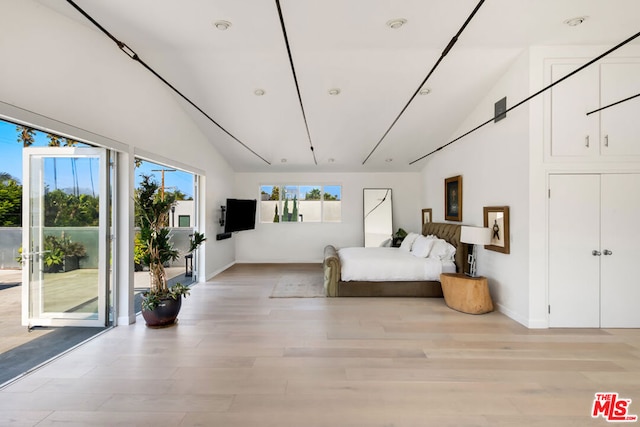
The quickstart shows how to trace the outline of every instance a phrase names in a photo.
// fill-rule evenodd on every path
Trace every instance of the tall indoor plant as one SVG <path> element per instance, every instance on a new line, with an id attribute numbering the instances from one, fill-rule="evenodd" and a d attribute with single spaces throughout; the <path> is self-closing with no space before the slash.
<path id="1" fill-rule="evenodd" d="M 182 297 L 189 295 L 189 287 L 178 283 L 169 288 L 164 265 L 179 258 L 179 252 L 173 245 L 168 224 L 171 207 L 175 205 L 175 194 L 171 192 L 159 192 L 157 182 L 148 175 L 143 175 L 139 188 L 135 191 L 136 225 L 140 227 L 139 241 L 141 245 L 142 262 L 149 267 L 150 279 L 150 289 L 143 294 L 142 307 L 142 313 L 148 326 L 166 326 L 174 323 L 181 306 Z M 204 239 L 203 235 L 197 233 L 200 238 L 200 242 L 194 246 L 193 237 L 190 246 L 190 250 L 194 250 Z"/>

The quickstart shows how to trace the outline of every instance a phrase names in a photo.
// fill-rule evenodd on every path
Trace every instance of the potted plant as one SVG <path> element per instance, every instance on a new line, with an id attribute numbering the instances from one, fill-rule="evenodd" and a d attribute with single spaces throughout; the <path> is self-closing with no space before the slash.
<path id="1" fill-rule="evenodd" d="M 395 247 L 399 247 L 402 242 L 407 235 L 408 234 L 403 228 L 399 228 L 398 231 L 396 231 L 392 237 L 392 246 Z"/>
<path id="2" fill-rule="evenodd" d="M 178 283 L 171 287 L 168 286 L 165 268 L 165 264 L 176 260 L 180 252 L 174 248 L 168 226 L 170 208 L 175 205 L 175 194 L 168 192 L 159 195 L 158 185 L 149 175 L 143 175 L 140 187 L 135 191 L 136 221 L 140 229 L 140 235 L 143 263 L 149 267 L 150 279 L 150 286 L 149 291 L 143 293 L 142 306 L 142 314 L 148 326 L 155 327 L 167 326 L 174 323 L 181 307 L 182 297 L 189 295 L 189 287 Z M 204 235 L 198 234 L 199 244 L 194 244 L 192 239 L 189 250 L 194 250 L 204 239 Z"/>
<path id="3" fill-rule="evenodd" d="M 45 253 L 43 259 L 44 267 L 44 271 L 48 273 L 66 272 L 75 270 L 79 268 L 79 260 L 86 256 L 86 250 L 83 244 L 79 242 L 72 242 L 70 238 L 66 237 L 63 231 L 61 238 L 51 235 L 44 236 L 44 249 Z"/>

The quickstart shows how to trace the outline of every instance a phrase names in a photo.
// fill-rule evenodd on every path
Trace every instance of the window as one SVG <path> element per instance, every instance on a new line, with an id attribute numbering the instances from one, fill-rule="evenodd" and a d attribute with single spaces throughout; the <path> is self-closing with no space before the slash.
<path id="1" fill-rule="evenodd" d="M 178 218 L 178 226 L 181 227 L 190 227 L 190 216 L 188 215 L 179 215 Z"/>
<path id="2" fill-rule="evenodd" d="M 260 201 L 260 223 L 284 222 L 341 222 L 341 185 L 262 185 L 260 189 L 261 196 Z"/>

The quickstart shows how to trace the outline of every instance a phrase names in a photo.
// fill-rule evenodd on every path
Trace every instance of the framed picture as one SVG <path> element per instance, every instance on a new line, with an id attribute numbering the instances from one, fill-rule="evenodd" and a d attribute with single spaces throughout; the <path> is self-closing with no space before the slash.
<path id="1" fill-rule="evenodd" d="M 457 176 L 445 179 L 445 220 L 454 221 L 462 221 L 462 176 Z"/>
<path id="2" fill-rule="evenodd" d="M 422 225 L 432 222 L 432 209 L 430 208 L 424 208 L 426 209 L 422 209 Z"/>
<path id="3" fill-rule="evenodd" d="M 509 206 L 499 206 L 497 207 L 484 207 L 484 226 L 489 228 L 492 230 L 491 237 L 491 244 L 483 246 L 487 249 L 507 254 L 511 253 L 509 244 L 510 240 L 509 229 Z"/>

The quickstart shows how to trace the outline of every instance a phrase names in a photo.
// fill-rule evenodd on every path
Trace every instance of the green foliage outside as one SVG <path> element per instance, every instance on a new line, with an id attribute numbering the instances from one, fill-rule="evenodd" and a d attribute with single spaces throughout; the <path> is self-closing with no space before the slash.
<path id="1" fill-rule="evenodd" d="M 58 272 L 63 269 L 66 258 L 72 257 L 81 258 L 86 256 L 86 248 L 81 242 L 74 242 L 69 238 L 63 232 L 59 238 L 52 235 L 45 236 L 44 247 L 45 252 L 44 257 L 45 272 Z"/>
<path id="2" fill-rule="evenodd" d="M 75 195 L 66 193 L 62 190 L 54 190 L 45 192 L 44 202 L 45 206 L 45 226 L 50 227 L 81 226 L 98 226 L 99 216 L 99 198 L 85 194 Z M 21 226 L 22 210 L 22 186 L 12 179 L 4 180 L 0 179 L 0 227 Z"/>
<path id="3" fill-rule="evenodd" d="M 54 190 L 45 193 L 45 226 L 53 227 L 74 226 L 99 226 L 99 198 L 91 195 L 84 194 L 76 195 L 66 193 L 62 190 Z"/>
<path id="4" fill-rule="evenodd" d="M 21 226 L 22 187 L 20 184 L 7 173 L 0 173 L 0 226 L 5 227 L 17 227 Z"/>
<path id="5" fill-rule="evenodd" d="M 320 189 L 316 188 L 315 188 L 305 194 L 305 200 L 320 200 L 321 198 L 321 193 Z"/>

